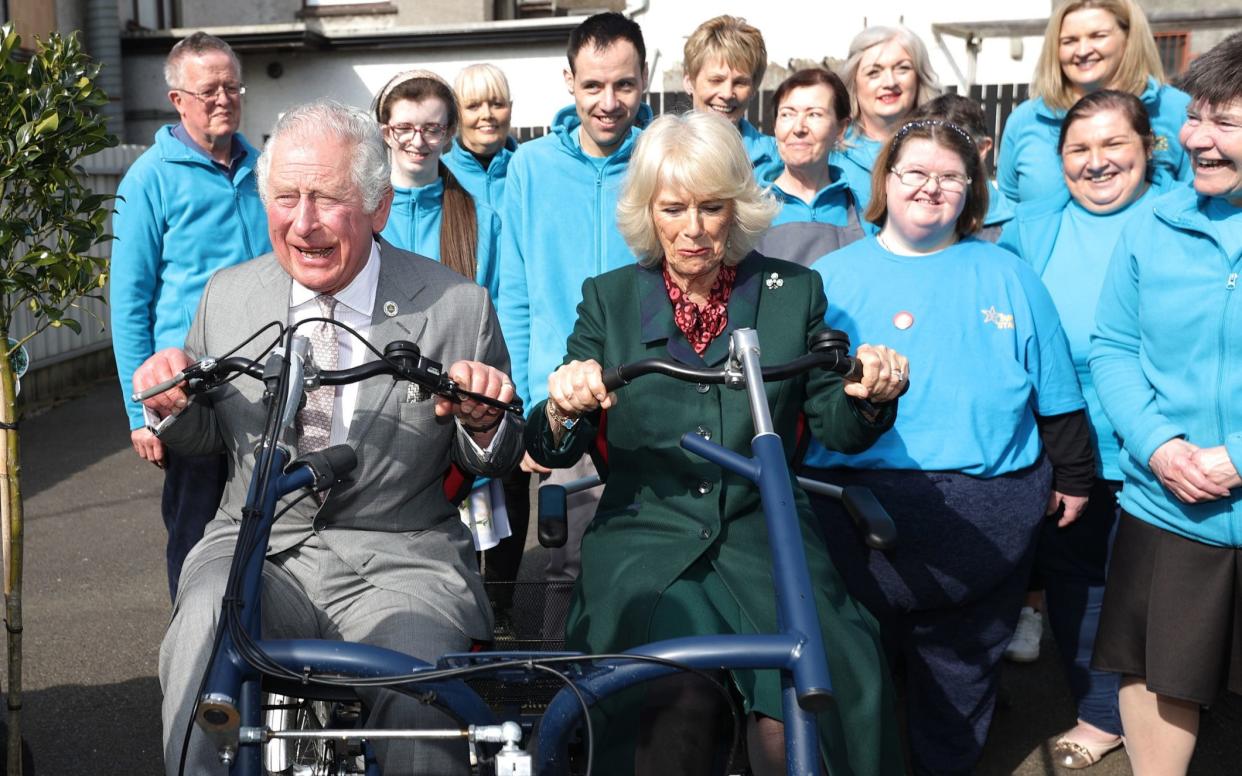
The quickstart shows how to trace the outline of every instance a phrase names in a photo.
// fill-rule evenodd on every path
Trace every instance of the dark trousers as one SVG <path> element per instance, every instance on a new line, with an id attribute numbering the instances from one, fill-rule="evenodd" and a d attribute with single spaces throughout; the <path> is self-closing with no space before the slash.
<path id="1" fill-rule="evenodd" d="M 1118 512 L 1116 495 L 1121 483 L 1097 479 L 1084 513 L 1071 525 L 1059 529 L 1051 518 L 1042 525 L 1035 563 L 1035 577 L 1039 579 L 1045 592 L 1048 615 L 1068 683 L 1077 708 L 1077 717 L 1108 733 L 1120 735 L 1121 727 L 1118 706 L 1119 676 L 1114 673 L 1092 669 L 1090 665 L 1103 604 L 1106 569 Z"/>
<path id="2" fill-rule="evenodd" d="M 866 548 L 840 502 L 812 495 L 815 513 L 825 521 L 831 557 L 852 595 L 878 617 L 894 673 L 903 677 L 913 772 L 917 774 L 971 774 L 981 754 L 995 706 L 1003 653 L 1017 620 L 1050 487 L 1050 465 L 1044 462 L 1004 476 L 982 479 L 955 473 L 906 471 L 808 470 L 803 474 L 842 486 L 869 486 L 897 524 L 898 545 L 886 553 Z"/>
<path id="3" fill-rule="evenodd" d="M 175 601 L 178 581 L 185 558 L 202 537 L 207 524 L 217 513 L 227 478 L 227 457 L 224 453 L 201 456 L 182 456 L 165 447 L 165 478 L 161 504 L 162 516 L 168 535 L 166 558 L 170 597 Z"/>
<path id="4" fill-rule="evenodd" d="M 494 611 L 499 615 L 513 606 L 513 584 L 517 578 L 527 537 L 530 513 L 530 474 L 515 467 L 512 472 L 502 479 L 502 484 L 511 535 L 483 553 L 485 582 L 490 583 L 488 592 Z"/>

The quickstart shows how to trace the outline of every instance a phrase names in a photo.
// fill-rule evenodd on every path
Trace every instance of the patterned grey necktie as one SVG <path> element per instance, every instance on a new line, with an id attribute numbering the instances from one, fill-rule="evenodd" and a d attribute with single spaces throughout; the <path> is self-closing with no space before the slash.
<path id="1" fill-rule="evenodd" d="M 308 394 L 303 408 L 298 416 L 300 426 L 298 447 L 301 454 L 318 451 L 328 446 L 332 429 L 335 386 L 321 386 Z M 312 330 L 310 337 L 314 361 L 320 370 L 334 370 L 338 368 L 339 350 L 336 327 L 326 322 L 319 322 Z M 322 318 L 332 318 L 337 301 L 332 295 L 320 295 L 316 297 Z"/>

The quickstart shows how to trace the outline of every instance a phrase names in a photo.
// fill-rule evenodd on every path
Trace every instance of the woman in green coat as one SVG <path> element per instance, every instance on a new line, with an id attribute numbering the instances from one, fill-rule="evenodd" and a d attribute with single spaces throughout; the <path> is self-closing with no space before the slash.
<path id="1" fill-rule="evenodd" d="M 551 467 L 569 465 L 601 441 L 609 475 L 599 509 L 582 544 L 583 563 L 567 624 L 567 644 L 591 652 L 616 652 L 649 642 L 688 635 L 775 632 L 777 628 L 770 559 L 759 494 L 749 482 L 685 452 L 677 441 L 689 429 L 737 451 L 748 451 L 753 431 L 746 393 L 652 375 L 614 396 L 602 388 L 601 367 L 664 356 L 694 366 L 719 366 L 727 356 L 730 330 L 745 327 L 757 329 L 765 365 L 784 362 L 806 353 L 808 337 L 822 329 L 826 303 L 819 276 L 796 265 L 749 251 L 777 207 L 756 185 L 742 145 L 729 123 L 707 113 L 658 118 L 638 140 L 618 207 L 619 226 L 640 263 L 587 280 L 564 366 L 549 378 L 549 400 L 532 408 L 527 447 L 536 460 Z M 794 488 L 837 703 L 818 718 L 822 753 L 830 774 L 897 774 L 903 771 L 887 671 L 875 622 L 844 592 L 804 493 Z M 607 752 L 595 758 L 609 773 L 710 773 L 715 749 L 728 737 L 720 696 L 698 678 L 675 675 L 647 685 L 639 708 L 633 703 L 612 704 L 606 730 L 595 739 Z M 856 384 L 823 370 L 767 386 L 775 426 L 792 457 L 799 415 L 805 414 L 809 431 L 834 450 L 861 451 L 892 425 L 909 366 L 904 357 L 882 346 L 861 346 L 857 355 L 866 368 Z M 754 773 L 784 773 L 779 673 L 737 670 L 728 676 L 747 713 L 749 752 Z"/>

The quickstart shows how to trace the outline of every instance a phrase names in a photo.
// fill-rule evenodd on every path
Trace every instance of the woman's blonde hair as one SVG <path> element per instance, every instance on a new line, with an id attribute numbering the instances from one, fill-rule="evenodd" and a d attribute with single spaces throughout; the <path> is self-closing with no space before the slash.
<path id="1" fill-rule="evenodd" d="M 703 22 L 687 39 L 683 51 L 685 75 L 693 81 L 710 57 L 719 57 L 729 66 L 751 74 L 755 88 L 759 87 L 767 67 L 767 49 L 761 32 L 742 18 L 728 15 L 721 15 Z"/>
<path id="2" fill-rule="evenodd" d="M 894 40 L 898 42 L 911 58 L 918 78 L 918 91 L 914 108 L 917 108 L 939 95 L 941 91 L 937 75 L 932 67 L 927 48 L 917 34 L 905 27 L 872 26 L 865 29 L 854 38 L 850 45 L 847 58 L 840 70 L 840 74 L 849 94 L 851 119 L 857 126 L 860 116 L 860 108 L 857 96 L 857 75 L 865 52 L 875 46 Z"/>
<path id="3" fill-rule="evenodd" d="M 455 78 L 453 88 L 459 102 L 463 104 L 476 99 L 487 100 L 498 99 L 507 104 L 512 103 L 510 89 L 506 76 L 498 67 L 489 63 L 477 63 L 462 69 Z"/>
<path id="4" fill-rule="evenodd" d="M 656 266 L 665 258 L 651 212 L 658 190 L 667 187 L 683 192 L 697 200 L 727 200 L 733 205 L 733 220 L 727 239 L 724 264 L 734 265 L 747 255 L 778 212 L 779 205 L 772 196 L 759 187 L 738 132 L 725 117 L 707 113 L 690 112 L 682 114 L 665 114 L 654 120 L 639 136 L 630 161 L 617 206 L 618 229 L 643 266 Z"/>
<path id="5" fill-rule="evenodd" d="M 1098 9 L 1107 11 L 1113 15 L 1126 38 L 1118 70 L 1111 83 L 1103 86 L 1139 96 L 1146 90 L 1149 76 L 1162 83 L 1165 79 L 1160 57 L 1145 14 L 1135 0 L 1064 0 L 1054 10 L 1048 22 L 1040 55 L 1030 89 L 1031 96 L 1041 98 L 1052 110 L 1067 111 L 1078 99 L 1060 63 L 1060 45 L 1061 29 L 1066 16 L 1079 10 Z"/>

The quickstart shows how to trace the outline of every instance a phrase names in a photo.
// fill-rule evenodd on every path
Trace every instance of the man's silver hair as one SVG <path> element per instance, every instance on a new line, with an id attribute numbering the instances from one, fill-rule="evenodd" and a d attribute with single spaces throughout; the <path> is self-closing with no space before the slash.
<path id="1" fill-rule="evenodd" d="M 238 79 L 242 79 L 242 67 L 239 59 L 229 45 L 222 39 L 200 31 L 194 33 L 178 42 L 172 49 L 166 59 L 164 67 L 164 75 L 167 86 L 171 89 L 181 89 L 186 87 L 184 79 L 184 62 L 187 57 L 193 56 L 197 57 L 208 53 L 215 52 L 226 54 L 231 60 Z"/>
<path id="2" fill-rule="evenodd" d="M 257 163 L 257 182 L 260 195 L 264 203 L 268 203 L 268 178 L 273 150 L 280 141 L 310 143 L 325 136 L 332 136 L 346 143 L 351 149 L 351 177 L 361 197 L 364 211 L 369 214 L 375 212 L 385 195 L 391 188 L 391 168 L 388 149 L 383 140 L 379 126 L 369 113 L 325 98 L 292 109 L 281 115 L 274 126 Z"/>

